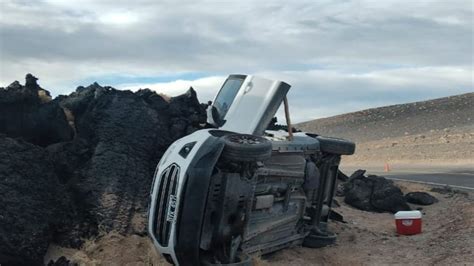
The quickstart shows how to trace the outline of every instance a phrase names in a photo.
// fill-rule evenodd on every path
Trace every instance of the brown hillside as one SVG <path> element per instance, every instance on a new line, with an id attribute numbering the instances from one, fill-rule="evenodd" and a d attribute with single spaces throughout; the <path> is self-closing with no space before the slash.
<path id="1" fill-rule="evenodd" d="M 474 163 L 474 92 L 460 95 L 419 102 L 376 108 L 311 121 L 296 125 L 302 130 L 323 135 L 340 137 L 356 141 L 356 155 L 346 157 L 343 161 L 345 164 L 364 165 L 382 165 L 386 162 L 408 164 L 470 164 Z"/>
<path id="2" fill-rule="evenodd" d="M 341 137 L 353 140 L 357 142 L 363 142 L 409 135 L 421 134 L 432 130 L 436 131 L 452 128 L 461 128 L 466 127 L 471 129 L 474 125 L 474 92 L 465 94 L 431 100 L 369 109 L 340 115 L 327 118 L 318 119 L 302 123 L 297 125 L 298 128 L 304 131 L 316 133 L 322 135 L 334 136 Z"/>

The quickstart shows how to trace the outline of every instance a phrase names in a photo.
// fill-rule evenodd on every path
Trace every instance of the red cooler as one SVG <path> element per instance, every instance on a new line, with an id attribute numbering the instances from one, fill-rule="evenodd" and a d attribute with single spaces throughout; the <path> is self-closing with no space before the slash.
<path id="1" fill-rule="evenodd" d="M 412 235 L 421 233 L 422 229 L 422 215 L 420 211 L 400 211 L 395 214 L 395 218 L 397 233 L 403 235 Z"/>

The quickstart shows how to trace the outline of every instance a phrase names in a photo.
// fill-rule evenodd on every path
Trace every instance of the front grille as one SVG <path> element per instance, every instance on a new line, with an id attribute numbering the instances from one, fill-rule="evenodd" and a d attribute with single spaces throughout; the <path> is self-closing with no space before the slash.
<path id="1" fill-rule="evenodd" d="M 160 177 L 158 190 L 157 197 L 157 205 L 155 213 L 155 222 L 154 220 L 155 228 L 154 233 L 156 238 L 158 242 L 161 246 L 167 246 L 169 242 L 170 233 L 172 223 L 174 223 L 176 218 L 176 203 L 177 199 L 176 196 L 179 173 L 180 169 L 178 165 L 172 164 L 164 170 Z"/>

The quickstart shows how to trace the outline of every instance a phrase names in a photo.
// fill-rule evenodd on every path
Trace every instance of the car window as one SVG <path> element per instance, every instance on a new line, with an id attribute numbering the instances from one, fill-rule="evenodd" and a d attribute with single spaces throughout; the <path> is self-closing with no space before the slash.
<path id="1" fill-rule="evenodd" d="M 225 82 L 220 91 L 213 104 L 217 111 L 220 119 L 223 120 L 234 100 L 244 80 L 245 79 L 239 78 L 228 78 Z"/>

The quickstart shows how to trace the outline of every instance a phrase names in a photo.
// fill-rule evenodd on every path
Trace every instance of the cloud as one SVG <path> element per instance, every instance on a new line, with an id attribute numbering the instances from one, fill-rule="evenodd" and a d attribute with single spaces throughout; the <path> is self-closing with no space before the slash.
<path id="1" fill-rule="evenodd" d="M 401 68 L 358 73 L 351 73 L 333 70 L 283 71 L 257 73 L 258 75 L 287 82 L 292 85 L 288 96 L 290 101 L 292 118 L 296 123 L 311 119 L 330 116 L 362 109 L 376 107 L 403 102 L 424 100 L 428 98 L 442 97 L 472 91 L 472 78 L 473 68 L 467 65 L 465 68 L 459 67 L 437 67 Z M 150 84 L 129 84 L 120 88 L 135 90 L 142 88 L 149 88 L 173 96 L 182 93 L 192 86 L 197 90 L 199 98 L 202 102 L 213 99 L 225 79 L 225 76 L 214 76 L 192 80 L 180 80 Z M 284 121 L 282 109 L 278 115 L 280 121 Z"/>
<path id="2" fill-rule="evenodd" d="M 141 89 L 147 88 L 155 91 L 159 93 L 163 93 L 170 96 L 176 96 L 185 92 L 192 86 L 196 91 L 198 96 L 198 99 L 202 102 L 212 101 L 225 80 L 227 78 L 224 76 L 213 76 L 192 80 L 187 80 L 179 79 L 174 81 L 168 82 L 151 83 L 131 84 L 124 84 L 117 87 L 122 89 L 135 91 Z"/>
<path id="3" fill-rule="evenodd" d="M 210 1 L 153 1 L 98 0 L 66 1 L 57 0 L 31 1 L 2 0 L 0 4 L 0 83 L 6 85 L 30 72 L 38 76 L 42 85 L 55 95 L 72 91 L 75 87 L 89 81 L 108 82 L 114 77 L 131 77 L 138 82 L 113 83 L 118 88 L 151 87 L 173 93 L 191 85 L 196 87 L 202 99 L 211 97 L 222 79 L 230 73 L 254 73 L 291 82 L 294 86 L 291 98 L 296 104 L 294 111 L 301 120 L 382 104 L 408 101 L 472 91 L 473 56 L 472 1 L 395 1 L 352 0 L 344 1 L 240 1 L 235 3 Z M 147 77 L 175 77 L 176 81 L 149 82 Z M 186 73 L 205 73 L 205 77 L 189 78 Z"/>

